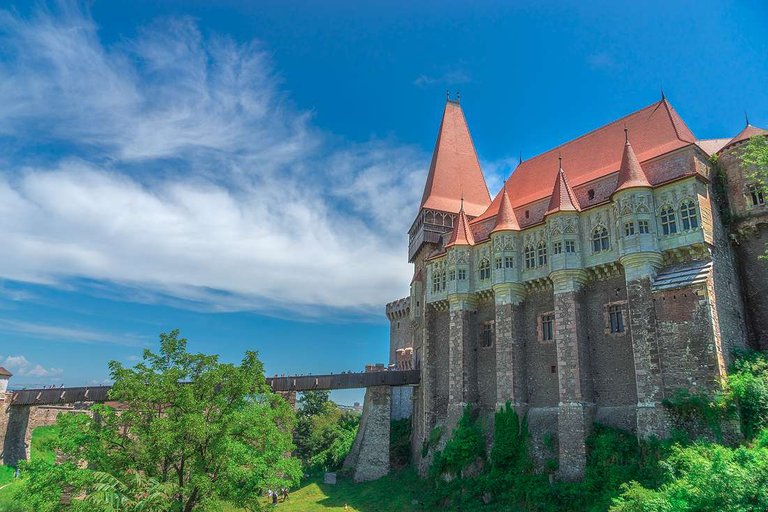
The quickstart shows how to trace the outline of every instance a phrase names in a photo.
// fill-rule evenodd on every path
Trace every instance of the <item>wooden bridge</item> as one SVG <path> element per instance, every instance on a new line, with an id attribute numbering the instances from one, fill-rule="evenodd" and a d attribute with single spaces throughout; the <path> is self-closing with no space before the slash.
<path id="1" fill-rule="evenodd" d="M 417 368 L 413 370 L 390 370 L 320 375 L 310 375 L 275 377 L 267 377 L 266 381 L 273 391 L 284 393 L 318 390 L 328 390 L 366 388 L 377 386 L 397 386 L 414 385 L 419 383 L 420 372 Z M 10 402 L 11 406 L 59 405 L 93 402 L 104 402 L 108 400 L 108 393 L 112 386 L 93 386 L 85 387 L 49 388 L 30 389 L 14 391 Z"/>

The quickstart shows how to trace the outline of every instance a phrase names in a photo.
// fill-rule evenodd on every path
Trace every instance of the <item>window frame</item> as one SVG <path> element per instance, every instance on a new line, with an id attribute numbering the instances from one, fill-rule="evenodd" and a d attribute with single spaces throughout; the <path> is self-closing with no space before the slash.
<path id="1" fill-rule="evenodd" d="M 539 314 L 537 318 L 537 329 L 538 339 L 540 342 L 547 343 L 554 342 L 555 338 L 555 318 L 554 311 L 550 311 Z"/>
<path id="2" fill-rule="evenodd" d="M 639 219 L 638 222 L 638 234 L 649 234 L 650 232 L 650 224 L 648 220 L 646 219 Z"/>
<path id="3" fill-rule="evenodd" d="M 625 237 L 627 237 L 635 235 L 635 222 L 633 221 L 629 221 L 624 223 L 624 231 Z"/>
<path id="4" fill-rule="evenodd" d="M 575 240 L 565 240 L 564 249 L 565 247 L 565 252 L 566 254 L 571 253 L 576 253 L 575 242 Z"/>
<path id="5" fill-rule="evenodd" d="M 628 308 L 626 299 L 621 301 L 615 301 L 604 304 L 605 335 L 616 336 L 622 336 L 627 334 L 628 330 Z"/>
<path id="6" fill-rule="evenodd" d="M 525 266 L 526 269 L 531 269 L 535 268 L 536 260 L 535 247 L 531 244 L 525 246 L 524 252 Z"/>
<path id="7" fill-rule="evenodd" d="M 537 245 L 536 254 L 536 261 L 539 267 L 548 265 L 548 254 L 546 242 L 542 241 Z"/>
<path id="8" fill-rule="evenodd" d="M 610 250 L 610 236 L 607 228 L 603 225 L 598 225 L 593 229 L 592 234 L 592 245 L 593 253 L 597 254 L 598 253 L 606 252 Z"/>
<path id="9" fill-rule="evenodd" d="M 662 234 L 666 236 L 673 235 L 677 233 L 677 225 L 676 210 L 669 205 L 666 205 L 661 207 L 660 214 L 660 220 L 662 228 Z"/>
<path id="10" fill-rule="evenodd" d="M 480 281 L 485 281 L 490 279 L 491 275 L 491 270 L 490 263 L 487 258 L 483 258 L 480 262 L 478 269 L 478 275 Z"/>
<path id="11" fill-rule="evenodd" d="M 698 229 L 699 225 L 698 212 L 694 201 L 690 199 L 683 201 L 680 205 L 680 212 L 683 231 L 687 231 L 695 229 Z"/>
<path id="12" fill-rule="evenodd" d="M 495 344 L 495 322 L 491 320 L 482 323 L 480 332 L 479 341 L 479 347 L 485 349 L 493 348 Z"/>

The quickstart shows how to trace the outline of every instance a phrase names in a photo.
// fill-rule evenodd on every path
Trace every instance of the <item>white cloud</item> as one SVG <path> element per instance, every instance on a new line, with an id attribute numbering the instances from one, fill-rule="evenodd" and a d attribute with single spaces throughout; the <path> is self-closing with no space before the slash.
<path id="1" fill-rule="evenodd" d="M 419 87 L 427 87 L 437 85 L 451 86 L 473 82 L 471 76 L 465 71 L 461 69 L 452 69 L 436 75 L 428 74 L 421 74 L 412 82 Z"/>
<path id="2" fill-rule="evenodd" d="M 21 355 L 16 356 L 10 355 L 3 360 L 0 355 L 0 365 L 7 369 L 17 377 L 30 377 L 41 378 L 60 379 L 63 375 L 63 370 L 59 368 L 46 368 L 39 364 L 34 364 L 27 360 L 25 356 Z"/>
<path id="3" fill-rule="evenodd" d="M 409 280 L 405 233 L 414 214 L 429 158 L 420 151 L 388 140 L 349 145 L 312 127 L 310 115 L 292 105 L 279 89 L 280 82 L 259 43 L 238 44 L 221 36 L 204 37 L 191 19 L 158 22 L 141 30 L 135 39 L 108 47 L 99 40 L 97 28 L 88 15 L 67 6 L 55 15 L 43 10 L 28 20 L 7 12 L 0 16 L 0 134 L 23 148 L 24 159 L 0 159 L 0 278 L 62 286 L 77 277 L 111 283 L 141 300 L 181 300 L 217 309 L 298 310 L 308 315 L 331 309 L 378 312 L 384 303 L 406 293 Z M 37 153 L 41 142 L 65 148 L 56 159 Z"/>
<path id="4" fill-rule="evenodd" d="M 108 344 L 130 346 L 140 346 L 146 344 L 146 340 L 139 336 L 131 334 L 115 334 L 86 328 L 29 322 L 0 318 L 0 333 L 6 333 L 26 335 L 51 341 L 61 341 L 86 344 Z"/>

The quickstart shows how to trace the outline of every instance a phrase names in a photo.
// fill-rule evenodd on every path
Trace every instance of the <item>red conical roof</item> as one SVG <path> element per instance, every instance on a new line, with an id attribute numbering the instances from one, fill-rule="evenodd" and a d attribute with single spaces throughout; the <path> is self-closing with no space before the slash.
<path id="1" fill-rule="evenodd" d="M 546 215 L 557 212 L 580 211 L 579 204 L 574 193 L 567 180 L 562 166 L 560 166 L 549 203 Z"/>
<path id="2" fill-rule="evenodd" d="M 470 227 L 468 219 L 462 206 L 460 208 L 458 219 L 450 238 L 449 242 L 447 243 L 445 247 L 449 247 L 461 245 L 467 245 L 471 246 L 474 245 L 474 237 Z"/>
<path id="3" fill-rule="evenodd" d="M 445 107 L 420 207 L 455 213 L 459 212 L 463 196 L 463 206 L 469 216 L 477 216 L 484 212 L 490 204 L 491 199 L 478 160 L 464 115 L 459 103 L 448 100 Z"/>
<path id="4" fill-rule="evenodd" d="M 10 372 L 3 367 L 0 367 L 0 377 L 11 377 L 12 375 Z"/>
<path id="5" fill-rule="evenodd" d="M 762 135 L 768 135 L 768 130 L 756 127 L 750 124 L 747 124 L 744 129 L 726 144 L 721 150 L 721 151 L 725 149 L 734 144 L 745 141 L 755 136 Z"/>
<path id="6" fill-rule="evenodd" d="M 618 176 L 618 184 L 615 192 L 635 187 L 651 187 L 651 186 L 635 154 L 628 137 L 624 147 L 624 151 Z"/>
<path id="7" fill-rule="evenodd" d="M 502 197 L 498 213 L 496 217 L 495 225 L 491 232 L 492 233 L 504 230 L 512 230 L 519 231 L 520 227 L 508 196 L 506 188 L 503 188 Z"/>

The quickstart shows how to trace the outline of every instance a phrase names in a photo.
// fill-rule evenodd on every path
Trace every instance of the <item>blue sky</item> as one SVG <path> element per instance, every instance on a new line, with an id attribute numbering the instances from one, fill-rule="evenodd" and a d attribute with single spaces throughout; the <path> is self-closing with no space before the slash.
<path id="1" fill-rule="evenodd" d="M 0 284 L 0 363 L 15 372 L 14 386 L 62 383 L 73 385 L 103 382 L 110 358 L 131 364 L 145 348 L 156 347 L 157 333 L 179 327 L 192 348 L 236 361 L 246 349 L 258 349 L 269 373 L 343 371 L 386 359 L 388 336 L 383 304 L 407 293 L 406 232 L 418 204 L 447 88 L 458 90 L 492 194 L 521 155 L 529 157 L 659 99 L 660 87 L 699 138 L 729 137 L 742 128 L 745 109 L 754 125 L 768 126 L 768 5 L 764 2 L 435 2 L 135 1 L 102 0 L 85 3 L 6 3 L 0 18 Z M 343 403 L 360 398 L 359 391 L 336 394 Z"/>

